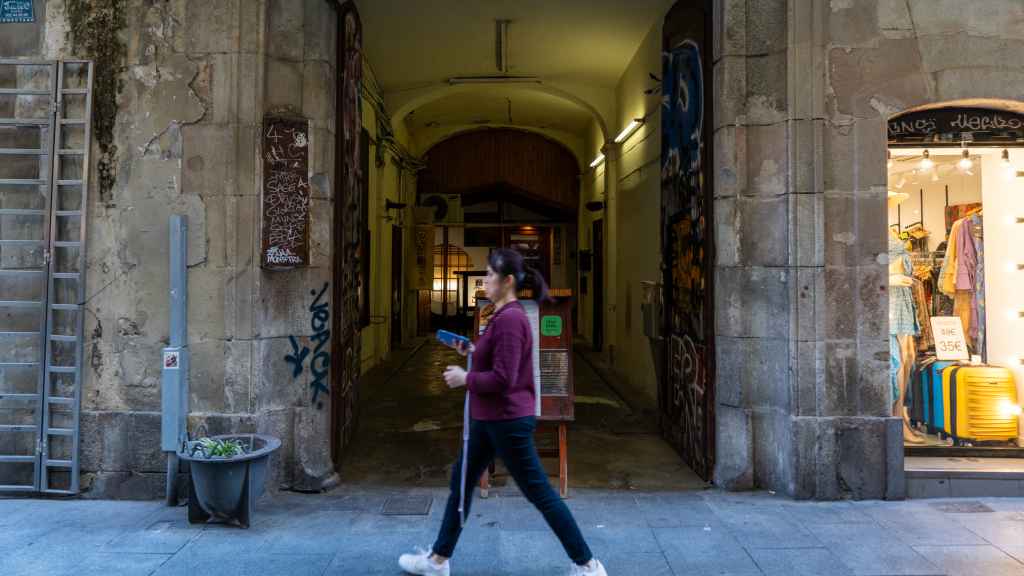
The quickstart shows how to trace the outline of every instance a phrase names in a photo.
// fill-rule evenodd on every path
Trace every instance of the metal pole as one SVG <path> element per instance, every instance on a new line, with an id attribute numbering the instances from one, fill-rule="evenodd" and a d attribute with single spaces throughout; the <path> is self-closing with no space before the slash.
<path id="1" fill-rule="evenodd" d="M 161 398 L 162 402 L 161 447 L 167 455 L 167 465 L 165 496 L 168 507 L 177 505 L 178 497 L 176 480 L 179 468 L 178 450 L 187 436 L 189 351 L 187 341 L 187 250 L 188 228 L 187 216 L 182 215 L 171 215 L 169 223 L 169 270 L 170 276 L 169 299 L 169 346 L 163 349 L 162 364 Z"/>

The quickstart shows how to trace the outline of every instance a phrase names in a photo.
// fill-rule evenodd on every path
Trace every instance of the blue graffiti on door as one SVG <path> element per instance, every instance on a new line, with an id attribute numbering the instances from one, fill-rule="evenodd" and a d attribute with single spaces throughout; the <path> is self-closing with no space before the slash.
<path id="1" fill-rule="evenodd" d="M 329 304 L 325 301 L 321 301 L 328 288 L 328 283 L 324 283 L 323 287 L 319 292 L 311 290 L 310 295 L 315 297 L 309 308 L 311 314 L 310 323 L 313 334 L 310 339 L 315 344 L 315 348 L 311 350 L 308 346 L 301 346 L 295 336 L 289 336 L 289 340 L 292 347 L 292 353 L 284 356 L 285 362 L 293 365 L 293 378 L 298 378 L 303 373 L 305 360 L 313 353 L 308 366 L 312 376 L 310 384 L 312 395 L 311 403 L 319 408 L 323 408 L 323 402 L 320 398 L 320 394 L 329 395 L 329 387 L 327 381 L 330 364 L 330 353 L 327 344 L 330 339 L 329 321 L 330 323 Z"/>

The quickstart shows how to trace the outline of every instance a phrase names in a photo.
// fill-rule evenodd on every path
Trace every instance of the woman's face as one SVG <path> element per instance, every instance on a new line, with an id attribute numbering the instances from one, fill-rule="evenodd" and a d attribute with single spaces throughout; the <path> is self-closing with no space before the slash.
<path id="1" fill-rule="evenodd" d="M 510 289 L 513 281 L 512 276 L 505 276 L 503 277 L 488 266 L 484 284 L 485 293 L 490 301 L 496 302 L 504 298 Z"/>

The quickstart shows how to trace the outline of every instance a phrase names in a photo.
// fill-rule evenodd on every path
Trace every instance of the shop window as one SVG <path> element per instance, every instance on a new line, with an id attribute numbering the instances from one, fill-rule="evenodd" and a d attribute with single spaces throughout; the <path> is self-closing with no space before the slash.
<path id="1" fill-rule="evenodd" d="M 1021 446 L 1020 406 L 1024 396 L 1024 339 L 1020 339 L 1024 316 L 1024 204 L 1024 115 L 988 109 L 950 108 L 912 112 L 889 120 L 888 169 L 890 376 L 893 415 L 904 418 L 904 440 L 907 446 L 944 449 L 962 447 L 1002 449 Z"/>
<path id="2" fill-rule="evenodd" d="M 471 270 L 473 266 L 471 257 L 461 248 L 452 244 L 437 244 L 433 250 L 433 278 L 431 294 L 432 311 L 436 314 L 441 314 L 443 309 L 442 303 L 447 301 L 447 315 L 455 315 L 457 311 L 459 292 L 461 290 L 458 272 Z M 447 250 L 447 274 L 444 265 L 444 258 Z"/>

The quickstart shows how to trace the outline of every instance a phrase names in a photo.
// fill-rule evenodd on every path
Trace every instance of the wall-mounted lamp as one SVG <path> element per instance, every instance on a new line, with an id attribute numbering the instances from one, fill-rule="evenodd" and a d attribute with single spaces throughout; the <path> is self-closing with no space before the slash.
<path id="1" fill-rule="evenodd" d="M 627 140 L 637 129 L 645 123 L 645 118 L 635 118 L 624 128 L 614 140 L 615 143 L 620 144 Z"/>
<path id="2" fill-rule="evenodd" d="M 605 157 L 603 153 L 599 153 L 595 159 L 591 162 L 590 166 L 591 168 L 595 168 L 601 164 L 605 161 Z"/>

